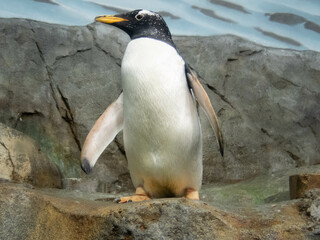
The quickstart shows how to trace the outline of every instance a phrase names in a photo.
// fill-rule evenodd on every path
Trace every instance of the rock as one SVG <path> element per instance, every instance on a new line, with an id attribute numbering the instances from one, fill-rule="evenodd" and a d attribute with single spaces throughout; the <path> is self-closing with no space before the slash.
<path id="1" fill-rule="evenodd" d="M 305 195 L 307 191 L 316 188 L 320 188 L 320 173 L 318 174 L 310 174 L 294 175 L 290 176 L 289 183 L 290 181 L 290 195 L 291 199 L 301 198 Z"/>
<path id="2" fill-rule="evenodd" d="M 98 181 L 95 179 L 74 178 L 66 178 L 64 179 L 63 180 L 63 188 L 69 190 L 78 190 L 84 192 L 92 193 L 93 192 L 97 192 L 98 188 Z"/>
<path id="3" fill-rule="evenodd" d="M 96 32 L 95 28 L 85 27 L 68 27 L 18 19 L 14 20 L 1 19 L 0 33 L 1 37 L 0 68 L 0 122 L 27 134 L 38 142 L 42 151 L 59 166 L 64 178 L 74 178 L 85 177 L 80 167 L 80 150 L 86 136 L 96 120 L 120 93 L 120 71 L 119 62 L 124 49 L 123 40 L 114 38 L 118 34 L 108 35 L 112 28 Z M 127 162 L 121 149 L 121 143 L 116 142 L 111 144 L 98 163 L 91 176 L 98 179 L 100 186 L 108 187 L 107 191 L 132 188 L 132 184 L 128 180 Z M 107 45 L 101 39 L 109 40 L 108 36 L 112 37 Z M 114 56 L 108 53 L 109 50 L 120 56 Z M 95 41 L 96 35 L 100 40 Z"/>
<path id="4" fill-rule="evenodd" d="M 308 230 L 311 231 L 314 236 L 319 236 L 320 234 L 320 188 L 313 188 L 315 189 L 308 190 L 305 194 L 303 199 L 299 207 L 301 212 L 305 213 L 309 217 Z"/>
<path id="5" fill-rule="evenodd" d="M 0 123 L 0 168 L 1 166 L 0 178 L 5 180 L 28 183 L 38 187 L 47 187 L 62 188 L 62 176 L 57 166 L 46 157 L 39 148 L 34 140 L 23 134 Z"/>
<path id="6" fill-rule="evenodd" d="M 312 203 L 309 209 L 308 210 L 309 213 L 312 218 L 320 224 L 319 221 L 320 223 L 320 197 L 319 197 L 315 199 Z"/>
<path id="7" fill-rule="evenodd" d="M 121 132 L 102 155 L 91 175 L 86 176 L 81 172 L 79 164 L 80 150 L 85 138 L 95 121 L 105 109 L 120 94 L 120 63 L 129 37 L 113 27 L 100 24 L 92 24 L 81 27 L 70 27 L 19 19 L 0 19 L 0 179 L 0 239 L 238 239 L 316 239 L 320 232 L 319 219 L 319 196 L 315 189 L 308 192 L 305 198 L 289 201 L 289 175 L 319 173 L 320 99 L 320 53 L 267 48 L 234 36 L 196 37 L 175 37 L 177 48 L 187 62 L 191 64 L 205 88 L 219 117 L 226 145 L 224 160 L 219 156 L 218 147 L 212 129 L 200 110 L 204 142 L 204 186 L 200 193 L 201 199 L 206 202 L 181 199 L 157 199 L 140 203 L 115 204 L 114 200 L 123 195 L 129 195 L 133 188 L 128 171 Z M 61 187 L 62 178 L 64 190 L 52 189 Z M 103 194 L 94 191 L 107 192 Z"/>
<path id="8" fill-rule="evenodd" d="M 64 178 L 95 178 L 98 182 L 98 189 L 109 192 L 123 192 L 133 188 L 128 172 L 121 132 L 106 150 L 99 160 L 91 175 L 85 177 L 79 166 L 80 150 L 86 136 L 96 120 L 120 93 L 120 62 L 129 37 L 113 27 L 100 24 L 91 24 L 87 26 L 70 27 L 19 19 L 0 19 L 0 122 L 33 138 L 39 145 L 43 153 L 58 166 Z M 238 181 L 271 172 L 319 163 L 320 109 L 319 79 L 320 73 L 320 54 L 312 51 L 298 51 L 267 48 L 234 36 L 215 36 L 213 37 L 174 37 L 177 47 L 186 61 L 195 69 L 209 96 L 219 117 L 225 141 L 225 158 L 220 157 L 215 137 L 209 123 L 200 110 L 204 143 L 204 183 Z M 7 176 L 11 171 L 0 173 Z M 6 166 L 11 163 L 2 161 Z"/>
<path id="9" fill-rule="evenodd" d="M 66 113 L 61 110 L 63 105 L 63 98 L 55 92 L 55 86 L 50 77 L 50 68 L 46 65 L 33 28 L 30 20 L 21 20 L 1 19 L 0 34 L 1 38 L 0 43 L 1 50 L 0 55 L 0 121 L 8 126 L 23 132 L 37 141 L 42 151 L 53 161 L 57 164 L 64 175 L 76 175 L 81 172 L 75 166 L 75 158 L 79 153 L 79 149 L 72 134 L 72 130 L 67 120 Z M 60 30 L 61 35 L 66 33 Z M 46 29 L 46 25 L 43 25 L 43 29 Z M 65 48 L 62 44 L 60 48 Z M 47 34 L 43 37 L 49 37 Z"/>
<path id="10" fill-rule="evenodd" d="M 215 36 L 213 37 L 176 37 L 175 42 L 181 54 L 195 70 L 203 83 L 218 114 L 224 136 L 226 152 L 224 159 L 219 158 L 215 141 L 208 124 L 206 118 L 202 117 L 202 126 L 204 134 L 204 183 L 222 180 L 237 180 L 256 176 L 263 173 L 320 163 L 319 162 L 320 149 L 319 145 L 320 121 L 320 53 L 309 51 L 296 51 L 281 49 L 266 48 L 233 36 Z"/>
<path id="11" fill-rule="evenodd" d="M 316 165 L 285 170 L 281 170 L 274 173 L 264 174 L 251 179 L 229 184 L 214 183 L 205 185 L 202 188 L 200 192 L 200 199 L 209 203 L 223 209 L 230 209 L 234 212 L 242 211 L 243 207 L 245 212 L 249 208 L 254 208 L 257 206 L 265 204 L 273 204 L 291 200 L 290 195 L 289 177 L 293 175 L 314 175 L 320 171 L 320 164 Z M 303 211 L 310 207 L 306 206 Z"/>
<path id="12" fill-rule="evenodd" d="M 269 207 L 268 213 L 255 210 L 255 214 L 247 215 L 233 214 L 202 202 L 183 199 L 166 199 L 147 201 L 139 203 L 117 204 L 110 202 L 97 201 L 89 200 L 83 197 L 75 196 L 71 197 L 63 191 L 59 190 L 51 191 L 31 189 L 18 184 L 0 183 L 0 238 L 5 239 L 69 239 L 163 239 L 284 239 L 309 239 L 310 234 L 306 228 L 307 220 L 299 211 L 296 202 L 292 202 Z"/>

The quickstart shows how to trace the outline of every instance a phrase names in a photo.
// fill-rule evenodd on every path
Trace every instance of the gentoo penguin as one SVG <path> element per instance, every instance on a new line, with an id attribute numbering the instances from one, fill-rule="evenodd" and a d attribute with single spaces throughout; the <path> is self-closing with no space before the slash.
<path id="1" fill-rule="evenodd" d="M 87 136 L 81 154 L 82 168 L 87 174 L 92 169 L 101 153 L 123 128 L 124 145 L 131 178 L 136 189 L 135 195 L 121 198 L 121 203 L 132 201 L 140 201 L 152 198 L 171 197 L 185 197 L 191 199 L 199 199 L 199 191 L 202 180 L 202 144 L 201 129 L 195 100 L 202 106 L 218 139 L 221 155 L 223 155 L 223 139 L 215 112 L 205 91 L 189 66 L 177 52 L 167 25 L 161 16 L 157 13 L 145 10 L 137 10 L 117 15 L 96 17 L 96 21 L 112 25 L 124 31 L 130 36 L 131 40 L 126 48 L 121 67 L 121 81 L 123 90 L 118 99 L 110 105 L 97 121 Z"/>

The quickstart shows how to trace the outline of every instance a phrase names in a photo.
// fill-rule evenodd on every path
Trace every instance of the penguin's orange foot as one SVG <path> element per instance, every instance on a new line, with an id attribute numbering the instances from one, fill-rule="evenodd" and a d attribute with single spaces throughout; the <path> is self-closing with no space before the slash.
<path id="1" fill-rule="evenodd" d="M 199 192 L 197 190 L 190 188 L 189 187 L 186 191 L 186 196 L 184 196 L 188 199 L 197 200 L 199 200 Z"/>
<path id="2" fill-rule="evenodd" d="M 136 202 L 149 200 L 151 199 L 147 193 L 146 193 L 142 187 L 138 187 L 136 190 L 135 195 L 126 197 L 123 197 L 121 198 L 119 203 Z"/>
<path id="3" fill-rule="evenodd" d="M 135 202 L 143 201 L 148 200 L 152 199 L 151 198 L 147 196 L 133 195 L 134 196 L 123 197 L 121 198 L 119 203 Z"/>

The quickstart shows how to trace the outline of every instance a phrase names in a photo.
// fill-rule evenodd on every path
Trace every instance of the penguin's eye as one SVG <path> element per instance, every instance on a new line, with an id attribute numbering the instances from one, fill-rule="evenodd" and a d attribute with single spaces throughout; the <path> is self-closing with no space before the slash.
<path id="1" fill-rule="evenodd" d="M 143 15 L 139 13 L 139 15 L 138 13 L 135 17 L 135 19 L 139 21 L 143 19 L 144 15 Z"/>

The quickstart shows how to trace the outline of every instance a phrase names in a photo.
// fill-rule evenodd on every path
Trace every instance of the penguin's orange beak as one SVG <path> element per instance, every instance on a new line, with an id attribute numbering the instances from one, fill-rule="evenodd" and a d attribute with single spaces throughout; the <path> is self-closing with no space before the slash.
<path id="1" fill-rule="evenodd" d="M 113 16 L 115 15 L 101 15 L 103 16 L 98 16 L 95 18 L 95 22 L 96 21 L 104 23 L 110 24 L 118 22 L 129 21 L 129 20 L 124 18 Z"/>

